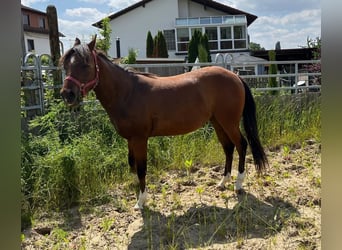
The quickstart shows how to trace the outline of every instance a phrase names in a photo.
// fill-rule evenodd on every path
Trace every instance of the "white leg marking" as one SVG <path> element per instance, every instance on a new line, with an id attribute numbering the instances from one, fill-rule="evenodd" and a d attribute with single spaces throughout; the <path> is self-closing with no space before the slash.
<path id="1" fill-rule="evenodd" d="M 142 194 L 141 191 L 140 191 L 138 200 L 135 206 L 134 207 L 135 210 L 140 210 L 138 209 L 142 210 L 145 203 L 147 199 L 147 191 L 145 190 Z"/>
<path id="2" fill-rule="evenodd" d="M 224 188 L 225 184 L 228 182 L 230 182 L 231 178 L 231 174 L 229 173 L 227 173 L 227 175 L 222 177 L 222 178 L 218 185 L 219 188 Z"/>
<path id="3" fill-rule="evenodd" d="M 236 180 L 235 186 L 235 190 L 237 191 L 241 189 L 242 189 L 242 184 L 245 178 L 246 172 L 242 172 L 244 173 L 238 173 Z"/>

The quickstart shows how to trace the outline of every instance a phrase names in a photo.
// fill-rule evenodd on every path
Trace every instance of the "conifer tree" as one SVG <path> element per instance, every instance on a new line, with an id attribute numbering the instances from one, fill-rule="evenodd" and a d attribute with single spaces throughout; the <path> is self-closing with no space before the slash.
<path id="1" fill-rule="evenodd" d="M 153 57 L 154 42 L 153 39 L 152 35 L 150 31 L 149 30 L 147 34 L 146 45 L 146 57 L 151 58 L 149 57 Z"/>
<path id="2" fill-rule="evenodd" d="M 276 77 L 270 77 L 268 83 L 269 87 L 277 87 L 277 82 Z M 276 59 L 276 52 L 273 50 L 268 51 L 269 61 L 275 61 Z M 277 68 L 276 64 L 270 64 L 269 69 L 269 74 L 277 74 Z M 279 92 L 275 90 L 272 91 L 270 91 L 271 95 L 275 95 Z"/>
<path id="3" fill-rule="evenodd" d="M 165 38 L 162 32 L 160 31 L 157 32 L 159 33 L 155 36 L 154 41 L 153 53 L 153 57 L 158 58 L 168 58 L 168 54 L 166 42 Z"/>
<path id="4" fill-rule="evenodd" d="M 162 32 L 160 31 L 158 31 L 158 41 L 159 53 L 159 57 L 164 58 L 168 58 L 168 52 L 165 38 Z"/>
<path id="5" fill-rule="evenodd" d="M 199 46 L 202 34 L 201 33 L 199 30 L 195 30 L 189 43 L 188 50 L 188 62 L 190 63 L 194 63 L 198 55 L 198 46 Z"/>
<path id="6" fill-rule="evenodd" d="M 209 45 L 209 40 L 207 35 L 206 33 L 201 36 L 200 44 L 203 46 L 207 53 L 207 62 L 211 62 L 211 59 Z"/>

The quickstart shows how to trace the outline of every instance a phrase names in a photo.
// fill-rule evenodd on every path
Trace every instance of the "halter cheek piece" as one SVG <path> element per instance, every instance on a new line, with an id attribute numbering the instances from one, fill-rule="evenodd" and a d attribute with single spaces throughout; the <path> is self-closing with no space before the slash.
<path id="1" fill-rule="evenodd" d="M 98 85 L 99 79 L 99 67 L 97 61 L 97 57 L 95 51 L 93 50 L 92 52 L 94 59 L 96 70 L 96 75 L 94 79 L 85 83 L 80 82 L 79 80 L 69 75 L 70 76 L 65 77 L 64 81 L 67 80 L 68 80 L 74 83 L 79 87 L 83 97 L 85 97 L 89 91 L 93 89 Z"/>

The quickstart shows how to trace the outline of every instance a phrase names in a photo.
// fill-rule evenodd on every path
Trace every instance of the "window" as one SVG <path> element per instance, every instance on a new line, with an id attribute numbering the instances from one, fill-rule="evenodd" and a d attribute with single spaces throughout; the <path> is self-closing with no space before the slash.
<path id="1" fill-rule="evenodd" d="M 41 28 L 45 29 L 45 18 L 43 17 L 39 17 L 39 28 Z"/>
<path id="2" fill-rule="evenodd" d="M 217 50 L 218 48 L 218 36 L 217 27 L 206 27 L 205 29 L 205 33 L 207 34 L 209 42 L 209 49 L 212 50 Z"/>
<path id="3" fill-rule="evenodd" d="M 187 51 L 188 49 L 188 44 L 190 39 L 189 34 L 189 29 L 187 28 L 178 28 L 177 31 L 177 47 L 178 51 Z"/>
<path id="4" fill-rule="evenodd" d="M 30 19 L 28 14 L 23 14 L 22 17 L 23 21 L 23 25 L 27 25 L 30 26 Z"/>
<path id="5" fill-rule="evenodd" d="M 232 27 L 230 26 L 226 27 L 220 27 L 220 49 L 231 49 L 233 48 L 232 37 Z"/>
<path id="6" fill-rule="evenodd" d="M 242 49 L 247 47 L 246 32 L 246 26 L 234 26 L 234 48 L 237 49 Z"/>
<path id="7" fill-rule="evenodd" d="M 234 26 L 234 39 L 245 39 L 246 37 L 246 31 L 245 26 Z"/>
<path id="8" fill-rule="evenodd" d="M 176 50 L 175 34 L 175 30 L 171 29 L 173 30 L 165 30 L 163 31 L 166 42 L 167 48 L 169 50 Z"/>
<path id="9" fill-rule="evenodd" d="M 221 40 L 232 39 L 231 29 L 230 25 L 229 27 L 220 27 L 220 32 Z"/>
<path id="10" fill-rule="evenodd" d="M 32 39 L 27 39 L 27 46 L 28 52 L 34 51 L 35 50 L 34 45 L 34 40 Z"/>
<path id="11" fill-rule="evenodd" d="M 176 48 L 177 52 L 183 52 L 187 51 L 188 45 L 195 30 L 199 30 L 202 34 L 204 33 L 208 36 L 209 48 L 211 51 L 228 50 L 240 50 L 248 48 L 247 31 L 247 23 L 246 16 L 242 15 L 229 15 L 225 16 L 217 16 L 189 18 L 176 18 Z"/>
<path id="12" fill-rule="evenodd" d="M 236 40 L 234 42 L 234 48 L 237 49 L 243 49 L 247 47 L 246 44 L 246 40 L 240 40 L 242 41 Z"/>

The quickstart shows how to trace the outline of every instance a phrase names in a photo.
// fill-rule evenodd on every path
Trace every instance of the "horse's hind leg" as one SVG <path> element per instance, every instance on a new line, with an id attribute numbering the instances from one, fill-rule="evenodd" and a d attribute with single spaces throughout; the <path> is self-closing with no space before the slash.
<path id="1" fill-rule="evenodd" d="M 243 136 L 242 135 L 239 128 L 239 119 L 235 119 L 235 123 L 233 117 L 229 117 L 229 119 L 226 115 L 225 117 L 221 117 L 220 124 L 222 128 L 231 142 L 234 144 L 237 150 L 239 156 L 239 160 L 238 173 L 235 185 L 235 190 L 238 191 L 242 189 L 242 184 L 244 180 L 245 176 L 245 161 L 247 146 L 247 142 Z"/>
<path id="2" fill-rule="evenodd" d="M 214 128 L 218 138 L 223 148 L 226 158 L 224 173 L 224 174 L 221 180 L 218 185 L 218 187 L 223 189 L 226 183 L 230 181 L 231 177 L 231 173 L 233 158 L 233 154 L 235 146 L 227 135 L 224 130 L 218 123 L 214 118 L 211 122 L 212 122 Z"/>
<path id="3" fill-rule="evenodd" d="M 232 129 L 228 131 L 227 132 L 229 136 L 235 145 L 238 152 L 239 158 L 238 174 L 236 180 L 235 185 L 235 189 L 238 193 L 242 188 L 242 184 L 245 178 L 245 162 L 247 147 L 247 142 L 245 138 L 242 135 L 238 126 L 234 129 Z"/>

